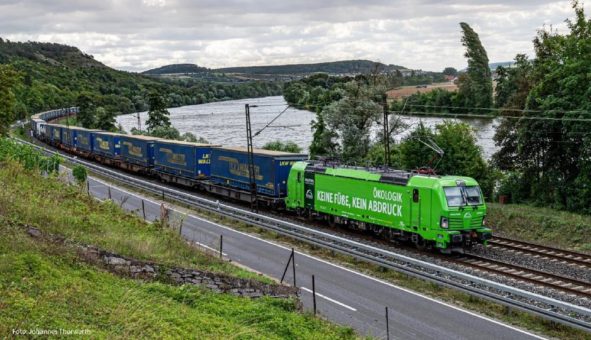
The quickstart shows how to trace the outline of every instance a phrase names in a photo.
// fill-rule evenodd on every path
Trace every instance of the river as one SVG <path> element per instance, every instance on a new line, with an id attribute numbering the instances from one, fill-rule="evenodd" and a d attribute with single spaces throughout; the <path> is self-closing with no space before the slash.
<path id="1" fill-rule="evenodd" d="M 273 140 L 292 141 L 299 145 L 307 151 L 312 139 L 311 121 L 315 118 L 315 114 L 309 111 L 292 108 L 286 108 L 287 104 L 282 96 L 252 98 L 178 107 L 169 109 L 171 124 L 182 133 L 190 132 L 199 137 L 203 137 L 211 143 L 232 146 L 246 146 L 245 111 L 245 104 L 250 104 L 251 122 L 253 135 L 262 129 L 283 111 L 280 117 L 253 139 L 254 147 L 261 147 L 266 143 Z M 460 119 L 472 126 L 475 130 L 478 139 L 477 143 L 482 149 L 487 160 L 497 150 L 492 139 L 498 122 L 486 119 Z M 444 118 L 400 116 L 409 128 L 397 136 L 398 140 L 408 133 L 414 127 L 421 122 L 430 128 L 442 122 Z M 117 116 L 117 123 L 129 132 L 133 127 L 137 127 L 137 113 Z M 142 128 L 144 127 L 148 112 L 140 112 Z M 380 128 L 376 127 L 374 132 Z"/>

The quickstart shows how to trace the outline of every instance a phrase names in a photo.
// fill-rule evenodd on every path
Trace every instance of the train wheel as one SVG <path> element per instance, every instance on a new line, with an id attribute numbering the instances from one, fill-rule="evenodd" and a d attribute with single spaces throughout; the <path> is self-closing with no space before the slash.
<path id="1" fill-rule="evenodd" d="M 328 223 L 331 228 L 334 228 L 336 226 L 335 217 L 332 215 L 331 214 L 328 218 Z"/>

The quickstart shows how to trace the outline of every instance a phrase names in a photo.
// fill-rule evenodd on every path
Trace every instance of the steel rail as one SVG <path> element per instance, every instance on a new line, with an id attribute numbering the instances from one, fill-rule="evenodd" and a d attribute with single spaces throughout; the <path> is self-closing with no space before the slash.
<path id="1" fill-rule="evenodd" d="M 460 258 L 448 260 L 461 265 L 468 266 L 482 271 L 494 273 L 513 278 L 519 281 L 523 281 L 535 284 L 541 286 L 549 287 L 556 290 L 561 290 L 573 294 L 589 298 L 591 298 L 591 284 L 587 282 L 570 278 L 525 267 L 476 255 L 472 254 L 463 254 Z"/>
<path id="2" fill-rule="evenodd" d="M 515 252 L 520 252 L 527 253 L 538 256 L 541 258 L 546 257 L 546 258 L 569 263 L 589 268 L 591 268 L 591 255 L 540 245 L 496 236 L 491 240 L 489 241 L 489 245 L 495 247 L 509 249 Z"/>

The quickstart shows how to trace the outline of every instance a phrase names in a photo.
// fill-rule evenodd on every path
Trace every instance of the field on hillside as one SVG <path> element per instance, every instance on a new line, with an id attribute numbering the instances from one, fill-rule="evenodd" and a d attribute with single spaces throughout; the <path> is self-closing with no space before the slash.
<path id="1" fill-rule="evenodd" d="M 409 96 L 418 93 L 427 93 L 439 88 L 450 91 L 455 91 L 458 89 L 457 85 L 451 82 L 446 82 L 444 83 L 437 83 L 426 85 L 422 85 L 427 87 L 411 86 L 405 86 L 388 91 L 387 94 L 389 99 L 395 100 L 408 97 Z"/>

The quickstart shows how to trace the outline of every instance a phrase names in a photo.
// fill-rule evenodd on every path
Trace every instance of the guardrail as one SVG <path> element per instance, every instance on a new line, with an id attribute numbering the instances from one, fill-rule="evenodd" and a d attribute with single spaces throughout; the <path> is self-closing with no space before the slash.
<path id="1" fill-rule="evenodd" d="M 402 272 L 415 277 L 427 280 L 463 291 L 475 296 L 495 301 L 504 305 L 530 312 L 551 320 L 586 330 L 591 332 L 591 323 L 579 318 L 568 316 L 573 313 L 581 316 L 587 320 L 591 319 L 591 309 L 537 294 L 479 277 L 399 254 L 367 244 L 327 233 L 301 225 L 235 207 L 130 176 L 78 158 L 60 154 L 64 158 L 70 162 L 83 165 L 91 170 L 122 184 L 137 188 L 194 207 L 214 212 L 218 214 L 281 234 L 314 245 L 354 257 L 358 259 Z M 22 140 L 16 141 L 30 145 L 52 155 L 56 152 Z"/>

